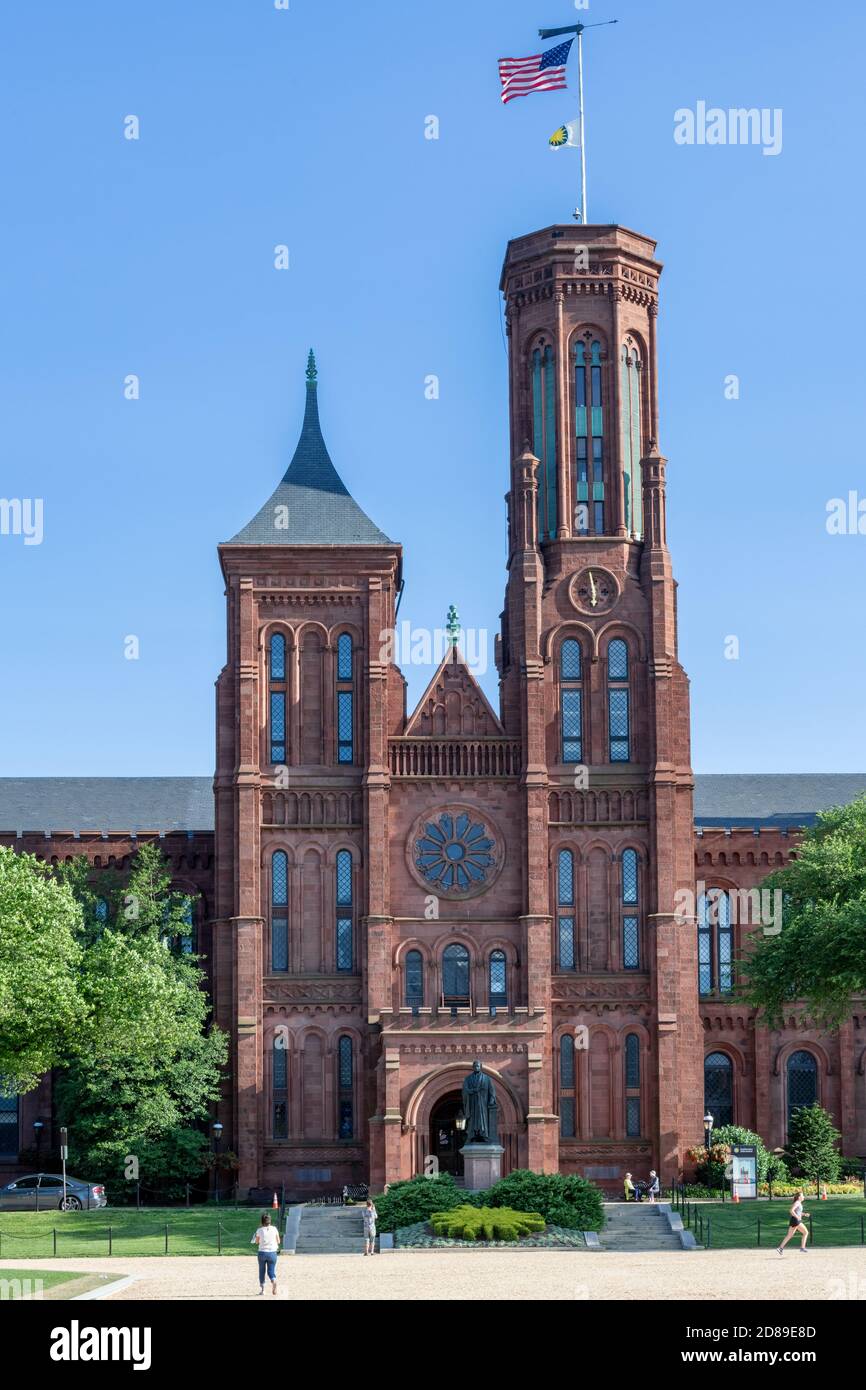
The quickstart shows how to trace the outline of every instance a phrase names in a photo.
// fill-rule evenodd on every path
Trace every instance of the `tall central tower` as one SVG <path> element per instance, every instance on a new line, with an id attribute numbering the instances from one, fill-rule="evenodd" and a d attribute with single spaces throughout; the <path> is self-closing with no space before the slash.
<path id="1" fill-rule="evenodd" d="M 701 1139 L 701 1073 L 695 932 L 674 922 L 675 893 L 694 885 L 688 682 L 677 656 L 676 597 L 665 533 L 665 462 L 659 453 L 656 330 L 660 271 L 653 241 L 619 226 L 553 226 L 509 242 L 502 275 L 510 349 L 511 482 L 509 496 L 507 592 L 499 654 L 503 725 L 523 743 L 526 823 L 525 936 L 530 1004 L 549 1018 L 550 1108 L 559 1118 L 559 1167 L 610 1179 L 651 1151 L 666 1180 L 676 1176 L 685 1148 Z"/>

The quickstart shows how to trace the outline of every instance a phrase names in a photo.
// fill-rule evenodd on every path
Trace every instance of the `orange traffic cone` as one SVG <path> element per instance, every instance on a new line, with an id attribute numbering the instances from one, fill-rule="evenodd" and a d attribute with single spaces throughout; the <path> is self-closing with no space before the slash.
<path id="1" fill-rule="evenodd" d="M 277 1194 L 278 1193 L 274 1192 L 272 1204 L 272 1209 L 279 1209 L 279 1204 Z"/>
<path id="2" fill-rule="evenodd" d="M 738 1204 L 740 1200 L 736 1185 L 734 1185 L 732 1193 L 732 1201 L 734 1204 Z"/>
<path id="3" fill-rule="evenodd" d="M 828 1200 L 826 1186 L 822 1186 L 821 1191 L 821 1200 L 825 1201 Z"/>

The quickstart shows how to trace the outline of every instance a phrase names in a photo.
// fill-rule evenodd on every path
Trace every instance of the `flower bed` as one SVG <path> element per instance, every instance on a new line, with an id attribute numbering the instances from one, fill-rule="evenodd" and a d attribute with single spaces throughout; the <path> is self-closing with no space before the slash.
<path id="1" fill-rule="evenodd" d="M 543 1249 L 548 1248 L 587 1249 L 582 1233 L 575 1230 L 548 1225 L 544 1231 L 522 1237 L 518 1242 L 501 1240 L 487 1241 L 466 1240 L 434 1235 L 428 1222 L 420 1222 L 398 1229 L 395 1233 L 395 1244 L 398 1249 L 436 1249 L 455 1248 L 478 1249 Z"/>

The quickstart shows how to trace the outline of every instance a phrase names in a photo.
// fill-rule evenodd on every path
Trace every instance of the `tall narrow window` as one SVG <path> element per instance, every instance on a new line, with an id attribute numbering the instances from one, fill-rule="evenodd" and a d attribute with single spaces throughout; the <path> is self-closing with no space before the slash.
<path id="1" fill-rule="evenodd" d="M 187 929 L 179 936 L 179 949 L 182 954 L 193 954 L 196 949 L 196 938 L 193 905 L 191 900 L 186 901 L 183 912 L 183 920 Z"/>
<path id="2" fill-rule="evenodd" d="M 628 646 L 624 640 L 617 638 L 611 640 L 608 646 L 607 661 L 608 696 L 609 748 L 609 762 L 630 762 L 630 719 Z"/>
<path id="3" fill-rule="evenodd" d="M 626 1135 L 630 1138 L 639 1138 L 641 1133 L 640 1068 L 640 1040 L 637 1034 L 628 1034 L 625 1041 L 625 1077 Z"/>
<path id="4" fill-rule="evenodd" d="M 562 743 L 562 763 L 567 764 L 582 763 L 582 667 L 580 643 L 574 639 L 565 639 L 560 650 L 560 688 Z"/>
<path id="5" fill-rule="evenodd" d="M 603 534 L 605 529 L 604 492 L 604 418 L 601 347 L 600 342 L 583 340 L 576 343 L 574 351 L 575 437 L 576 476 L 575 482 L 576 520 L 575 530 L 579 534 Z"/>
<path id="6" fill-rule="evenodd" d="M 103 926 L 109 922 L 109 905 L 107 900 L 103 897 L 97 897 L 94 908 L 94 914 L 97 922 Z"/>
<path id="7" fill-rule="evenodd" d="M 642 454 L 641 401 L 641 379 L 642 369 L 639 352 L 631 339 L 621 349 L 621 379 L 623 474 L 626 530 L 629 534 L 638 538 L 642 537 L 642 483 L 640 462 Z"/>
<path id="8" fill-rule="evenodd" d="M 424 1000 L 424 993 L 423 958 L 421 952 L 417 950 L 410 950 L 407 954 L 405 960 L 405 1004 L 415 1010 L 422 1008 Z"/>
<path id="9" fill-rule="evenodd" d="M 557 922 L 559 970 L 576 970 L 575 931 L 575 917 L 574 864 L 572 850 L 563 849 L 558 852 L 557 861 Z"/>
<path id="10" fill-rule="evenodd" d="M 271 967 L 274 972 L 288 970 L 288 864 L 287 854 L 283 851 L 277 851 L 272 855 L 271 868 Z"/>
<path id="11" fill-rule="evenodd" d="M 574 1038 L 568 1034 L 563 1034 L 560 1041 L 559 1077 L 560 1085 L 560 1133 L 562 1138 L 574 1138 L 576 1133 L 575 1122 L 575 1055 Z"/>
<path id="12" fill-rule="evenodd" d="M 354 1138 L 353 1053 L 352 1039 L 345 1035 L 340 1037 L 338 1044 L 338 1136 L 341 1140 Z"/>
<path id="13" fill-rule="evenodd" d="M 712 1114 L 715 1128 L 733 1124 L 733 1068 L 731 1058 L 722 1052 L 712 1052 L 706 1056 L 704 1067 L 704 1107 Z"/>
<path id="14" fill-rule="evenodd" d="M 354 702 L 353 679 L 353 645 L 351 635 L 344 633 L 339 636 L 337 643 L 337 761 L 342 764 L 354 763 Z"/>
<path id="15" fill-rule="evenodd" d="M 288 1054 L 284 1035 L 278 1035 L 274 1042 L 272 1050 L 273 1080 L 273 1139 L 278 1140 L 288 1138 Z"/>
<path id="16" fill-rule="evenodd" d="M 443 1001 L 446 1006 L 455 1007 L 467 1007 L 470 1003 L 470 962 L 468 948 L 456 942 L 446 947 L 443 953 Z"/>
<path id="17" fill-rule="evenodd" d="M 699 990 L 700 995 L 708 995 L 715 992 L 730 993 L 733 988 L 733 933 L 731 919 L 731 908 L 729 895 L 723 889 L 711 888 L 699 897 L 697 907 Z"/>
<path id="18" fill-rule="evenodd" d="M 495 950 L 490 954 L 489 963 L 489 1003 L 491 1007 L 507 1007 L 507 986 L 506 957 L 504 952 L 500 950 Z"/>
<path id="19" fill-rule="evenodd" d="M 269 761 L 274 764 L 286 764 L 286 646 L 285 637 L 280 633 L 275 633 L 271 636 L 269 648 Z"/>
<path id="20" fill-rule="evenodd" d="M 351 852 L 347 850 L 340 850 L 336 857 L 336 967 L 338 971 L 351 971 L 353 967 L 353 865 Z"/>
<path id="21" fill-rule="evenodd" d="M 551 345 L 537 347 L 532 354 L 533 451 L 540 462 L 538 481 L 538 524 L 539 538 L 542 542 L 556 537 L 557 519 L 556 465 L 556 430 L 555 419 L 556 397 L 554 349 Z"/>
<path id="22" fill-rule="evenodd" d="M 792 1116 L 798 1109 L 810 1106 L 817 1102 L 817 1063 L 813 1054 L 804 1050 L 798 1050 L 791 1054 L 787 1063 L 787 1107 L 789 1125 Z"/>
<path id="23" fill-rule="evenodd" d="M 17 1094 L 7 1093 L 0 1085 L 0 1157 L 7 1158 L 17 1158 L 19 1153 L 19 1099 Z"/>
<path id="24" fill-rule="evenodd" d="M 623 909 L 622 924 L 622 953 L 623 969 L 640 969 L 640 944 L 639 917 L 636 911 L 639 898 L 638 856 L 635 850 L 630 848 L 623 851 L 621 865 L 621 893 Z"/>

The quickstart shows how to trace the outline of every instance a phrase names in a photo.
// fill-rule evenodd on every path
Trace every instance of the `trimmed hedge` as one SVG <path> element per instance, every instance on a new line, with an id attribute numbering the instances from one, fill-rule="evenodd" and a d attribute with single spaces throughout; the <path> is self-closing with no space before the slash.
<path id="1" fill-rule="evenodd" d="M 485 1204 L 492 1207 L 506 1207 L 518 1211 L 541 1214 L 547 1224 L 578 1230 L 600 1230 L 604 1223 L 602 1192 L 591 1182 L 579 1175 L 545 1174 L 517 1169 L 496 1184 L 483 1195 Z"/>
<path id="2" fill-rule="evenodd" d="M 514 1210 L 507 1207 L 476 1207 L 466 1204 L 446 1211 L 431 1213 L 429 1223 L 435 1235 L 446 1238 L 482 1241 L 517 1241 L 522 1237 L 545 1230 L 545 1221 L 540 1214 Z"/>
<path id="3" fill-rule="evenodd" d="M 467 1194 L 458 1189 L 451 1174 L 443 1173 L 436 1177 L 417 1176 L 413 1179 L 393 1182 L 389 1185 L 387 1193 L 375 1197 L 378 1229 L 382 1232 L 391 1232 L 399 1228 L 428 1220 L 433 1212 L 443 1212 L 467 1203 Z"/>

